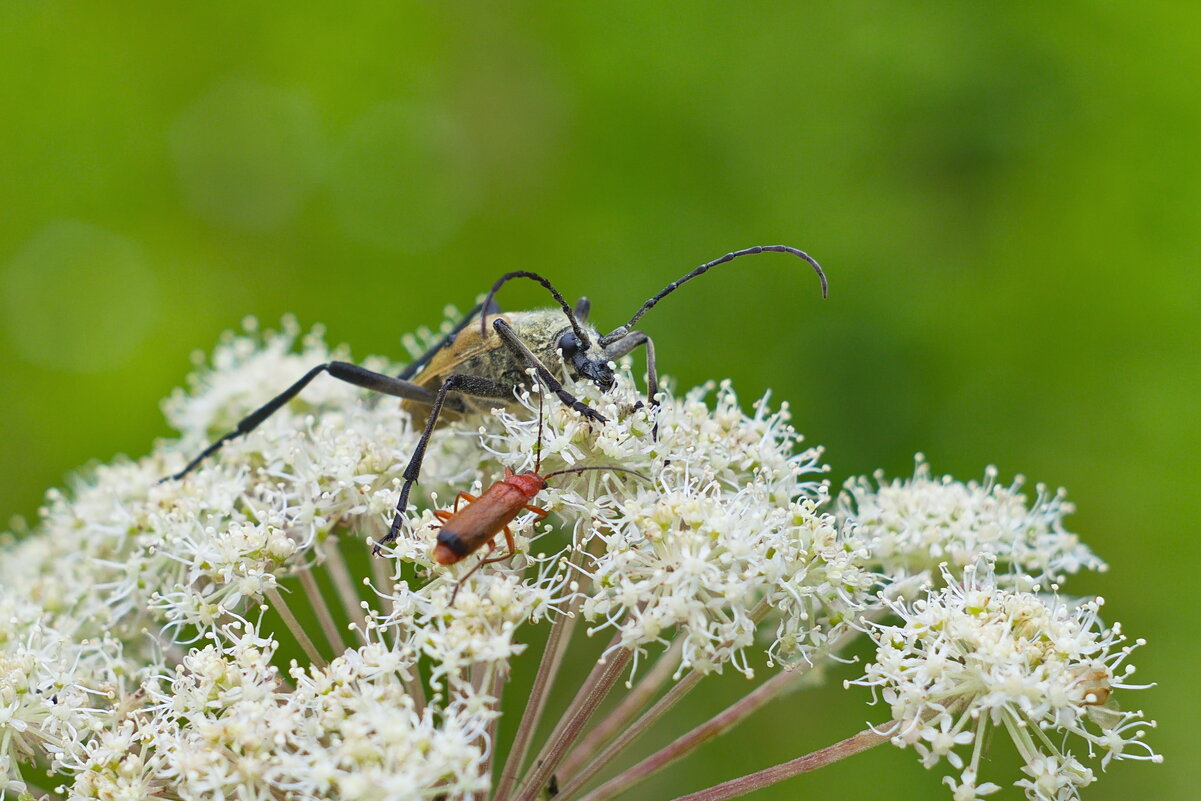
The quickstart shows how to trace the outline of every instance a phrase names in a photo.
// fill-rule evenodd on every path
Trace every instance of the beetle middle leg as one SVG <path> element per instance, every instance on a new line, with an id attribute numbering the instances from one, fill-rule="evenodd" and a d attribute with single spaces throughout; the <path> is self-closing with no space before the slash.
<path id="1" fill-rule="evenodd" d="M 463 374 L 453 374 L 445 380 L 435 396 L 424 430 L 402 475 L 404 479 L 392 524 L 387 535 L 376 542 L 372 553 L 377 556 L 382 552 L 382 548 L 397 538 L 407 510 L 408 499 L 412 486 L 417 483 L 427 448 L 448 393 L 455 391 L 476 397 L 500 399 L 507 399 L 513 391 L 511 387 L 482 377 Z"/>
<path id="2" fill-rule="evenodd" d="M 503 534 L 505 538 L 508 552 L 498 557 L 484 558 L 471 572 L 485 564 L 489 564 L 507 560 L 517 553 L 516 543 L 510 526 L 506 525 L 503 529 Z M 522 508 L 536 514 L 535 523 L 543 520 L 549 515 L 549 511 L 540 507 L 527 505 Z M 489 554 L 495 550 L 495 539 L 489 542 Z"/>

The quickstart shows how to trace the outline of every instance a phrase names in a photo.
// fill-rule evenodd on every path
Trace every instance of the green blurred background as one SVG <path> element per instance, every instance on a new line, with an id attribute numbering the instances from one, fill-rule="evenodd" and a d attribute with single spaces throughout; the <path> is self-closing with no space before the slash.
<path id="1" fill-rule="evenodd" d="M 1118 763 L 1087 798 L 1195 799 L 1200 782 L 1196 606 L 1199 304 L 1201 12 L 1195 2 L 723 4 L 575 3 L 98 3 L 7 0 L 0 7 L 0 510 L 32 517 L 44 491 L 87 460 L 144 454 L 166 430 L 158 403 L 189 371 L 189 356 L 251 313 L 270 325 L 287 311 L 363 354 L 401 355 L 400 334 L 441 320 L 444 303 L 467 307 L 503 270 L 543 270 L 569 295 L 589 294 L 600 327 L 622 323 L 644 298 L 694 265 L 735 248 L 778 241 L 807 249 L 827 267 L 832 291 L 823 303 L 811 271 L 785 255 L 758 256 L 726 266 L 684 289 L 645 318 L 664 370 L 684 385 L 730 375 L 748 402 L 771 386 L 812 442 L 826 445 L 835 481 L 879 467 L 907 474 L 919 449 L 938 471 L 977 478 L 987 463 L 1068 489 L 1080 509 L 1070 522 L 1114 569 L 1073 581 L 1072 590 L 1105 594 L 1108 614 L 1150 643 L 1133 660 L 1158 688 L 1127 698 L 1161 721 L 1152 738 L 1166 764 Z M 865 693 L 835 690 L 792 696 L 630 797 L 661 799 L 796 755 L 862 728 Z M 880 749 L 754 798 L 950 798 L 909 752 Z M 679 715 L 691 721 L 747 688 L 730 676 Z M 502 299 L 511 309 L 545 302 L 534 286 L 512 285 Z"/>

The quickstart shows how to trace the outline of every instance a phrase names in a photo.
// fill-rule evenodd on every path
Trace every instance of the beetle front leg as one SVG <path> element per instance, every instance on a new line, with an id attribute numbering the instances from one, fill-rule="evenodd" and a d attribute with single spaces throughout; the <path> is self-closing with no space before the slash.
<path id="1" fill-rule="evenodd" d="M 614 361 L 630 353 L 635 349 L 644 345 L 646 349 L 648 402 L 653 414 L 659 403 L 657 397 L 659 390 L 656 356 L 653 340 L 646 334 L 640 331 L 633 331 L 608 346 L 605 351 L 607 357 Z M 659 423 L 655 422 L 652 429 L 652 438 L 657 440 L 658 428 Z"/>
<path id="2" fill-rule="evenodd" d="M 609 359 L 615 361 L 628 354 L 640 346 L 646 346 L 648 399 L 651 406 L 658 406 L 657 396 L 659 389 L 656 358 L 654 343 L 648 335 L 641 331 L 633 331 L 607 347 L 605 353 Z"/>

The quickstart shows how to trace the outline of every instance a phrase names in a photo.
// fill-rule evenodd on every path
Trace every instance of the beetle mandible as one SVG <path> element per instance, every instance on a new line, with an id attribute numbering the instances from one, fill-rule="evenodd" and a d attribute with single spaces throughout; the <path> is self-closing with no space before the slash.
<path id="1" fill-rule="evenodd" d="M 801 250 L 783 245 L 766 245 L 733 251 L 695 268 L 648 299 L 627 322 L 604 336 L 587 324 L 590 303 L 582 297 L 573 308 L 547 278 L 530 271 L 509 272 L 496 281 L 483 302 L 472 309 L 453 330 L 394 377 L 345 362 L 333 361 L 315 366 L 293 384 L 241 420 L 233 430 L 212 443 L 180 470 L 161 481 L 181 479 L 230 440 L 249 433 L 303 390 L 321 372 L 364 389 L 401 398 L 423 432 L 402 475 L 403 481 L 389 533 L 374 545 L 375 555 L 397 537 L 404 519 L 412 486 L 417 482 L 429 441 L 443 411 L 459 414 L 486 412 L 491 406 L 513 404 L 515 389 L 531 387 L 528 370 L 564 403 L 590 420 L 603 423 L 606 419 L 567 391 L 559 377 L 592 381 L 601 391 L 608 391 L 616 381 L 611 363 L 641 346 L 646 348 L 649 404 L 656 405 L 658 378 L 654 346 L 648 335 L 632 328 L 647 311 L 682 285 L 714 267 L 743 256 L 767 252 L 789 253 L 810 263 L 820 279 L 823 298 L 827 293 L 826 277 L 817 261 Z M 561 310 L 550 309 L 502 314 L 492 301 L 496 293 L 507 281 L 521 277 L 536 281 L 550 293 Z M 479 316 L 479 331 L 469 326 Z"/>

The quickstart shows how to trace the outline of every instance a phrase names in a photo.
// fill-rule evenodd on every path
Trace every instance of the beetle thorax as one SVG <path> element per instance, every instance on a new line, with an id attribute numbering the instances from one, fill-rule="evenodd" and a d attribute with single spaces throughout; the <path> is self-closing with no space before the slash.
<path id="1" fill-rule="evenodd" d="M 554 309 L 536 311 L 505 314 L 514 330 L 546 366 L 558 374 L 560 378 L 569 376 L 576 380 L 590 380 L 603 390 L 611 389 L 614 380 L 612 371 L 608 366 L 609 359 L 599 345 L 600 335 L 593 327 L 580 325 L 588 340 L 586 349 L 582 347 L 569 322 L 561 311 Z"/>
<path id="2" fill-rule="evenodd" d="M 528 499 L 533 499 L 539 492 L 547 487 L 546 481 L 539 475 L 535 472 L 531 471 L 525 473 L 517 474 L 507 477 L 503 482 L 517 489 Z"/>

